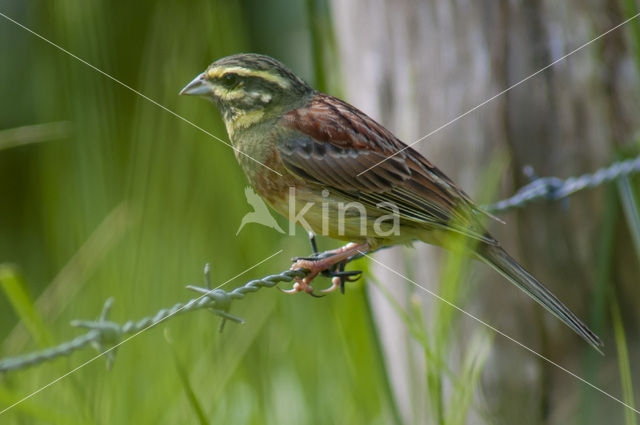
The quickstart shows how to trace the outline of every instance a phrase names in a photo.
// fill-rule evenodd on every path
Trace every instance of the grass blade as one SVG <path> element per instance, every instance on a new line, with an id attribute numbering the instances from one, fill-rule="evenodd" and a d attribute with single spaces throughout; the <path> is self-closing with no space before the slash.
<path id="1" fill-rule="evenodd" d="M 601 334 L 604 327 L 606 312 L 607 289 L 609 284 L 613 262 L 613 255 L 618 211 L 619 207 L 614 189 L 609 187 L 605 194 L 602 228 L 597 248 L 597 260 L 595 268 L 595 285 L 590 302 L 589 322 L 593 331 L 597 334 Z M 585 387 L 582 392 L 578 417 L 576 423 L 590 423 L 595 405 L 594 394 Z M 593 350 L 588 349 L 585 353 L 583 363 L 585 378 L 590 381 L 595 380 L 596 375 L 604 359 Z"/>
<path id="2" fill-rule="evenodd" d="M 187 368 L 184 367 L 183 363 L 180 359 L 176 350 L 167 333 L 165 328 L 165 338 L 170 344 L 172 356 L 176 370 L 185 394 L 190 405 L 201 425 L 209 425 L 209 421 L 204 410 L 193 389 L 190 383 Z"/>
<path id="3" fill-rule="evenodd" d="M 637 198 L 635 188 L 628 176 L 622 176 L 617 180 L 618 188 L 623 208 L 635 249 L 639 264 L 640 264 L 640 205 Z"/>
<path id="4" fill-rule="evenodd" d="M 54 122 L 41 124 L 37 124 L 2 130 L 0 132 L 0 151 L 10 148 L 20 146 L 44 142 L 66 138 L 70 135 L 69 123 L 64 120 L 59 122 Z"/>
<path id="5" fill-rule="evenodd" d="M 625 403 L 635 409 L 634 398 L 634 392 L 632 382 L 632 377 L 625 333 L 617 298 L 613 295 L 611 298 L 611 306 L 612 322 L 614 331 L 618 360 L 618 364 L 622 388 L 623 399 Z M 637 425 L 637 418 L 635 413 L 630 409 L 625 409 L 625 425 Z"/>
<path id="6" fill-rule="evenodd" d="M 467 418 L 472 401 L 479 382 L 487 359 L 491 348 L 492 337 L 483 332 L 475 337 L 468 349 L 462 365 L 461 374 L 454 384 L 455 388 L 452 395 L 447 413 L 446 425 L 463 425 L 467 422 Z"/>
<path id="7" fill-rule="evenodd" d="M 36 342 L 40 347 L 51 345 L 53 340 L 40 317 L 36 312 L 33 302 L 27 291 L 26 284 L 14 266 L 7 264 L 0 264 L 0 286 L 6 295 L 14 310 Z"/>

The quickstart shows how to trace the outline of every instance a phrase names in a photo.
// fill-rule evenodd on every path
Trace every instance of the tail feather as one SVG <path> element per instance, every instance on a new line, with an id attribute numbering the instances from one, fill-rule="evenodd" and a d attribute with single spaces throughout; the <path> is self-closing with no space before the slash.
<path id="1" fill-rule="evenodd" d="M 602 354 L 601 348 L 603 344 L 599 337 L 592 332 L 580 319 L 553 294 L 530 274 L 511 257 L 498 245 L 481 244 L 478 251 L 478 255 L 480 259 L 488 264 L 544 307 L 572 329 L 599 352 Z"/>

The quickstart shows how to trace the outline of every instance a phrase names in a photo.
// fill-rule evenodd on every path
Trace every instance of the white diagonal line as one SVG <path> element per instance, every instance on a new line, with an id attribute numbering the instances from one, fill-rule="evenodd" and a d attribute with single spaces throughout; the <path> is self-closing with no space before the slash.
<path id="1" fill-rule="evenodd" d="M 640 13 L 638 13 L 596 37 L 542 68 L 486 100 L 432 131 L 413 142 L 376 163 L 372 166 L 361 172 L 357 175 L 358 177 L 416 144 L 422 141 L 466 116 L 520 85 L 558 63 L 566 59 L 570 56 L 588 46 L 601 38 L 618 29 L 629 22 L 638 17 Z"/>
<path id="2" fill-rule="evenodd" d="M 511 341 L 545 361 L 556 367 L 587 385 L 612 399 L 638 414 L 640 414 L 640 411 L 616 397 L 605 391 L 581 377 L 522 343 L 491 325 L 449 301 L 443 298 L 439 295 L 400 273 L 371 256 L 361 251 L 357 251 L 361 254 L 393 273 L 409 282 L 441 301 L 495 332 L 500 335 Z"/>
<path id="3" fill-rule="evenodd" d="M 259 164 L 282 177 L 282 174 L 247 154 L 236 148 L 234 146 L 204 129 L 170 109 L 166 107 L 123 82 L 79 57 L 34 31 L 19 22 L 0 12 L 0 16 L 1 16 L 44 41 L 96 71 L 148 101 L 206 134 L 218 141 L 233 149 L 233 150 Z"/>
<path id="4" fill-rule="evenodd" d="M 146 327 L 126 338 L 117 344 L 107 349 L 83 363 L 61 376 L 57 378 L 35 391 L 26 396 L 0 411 L 0 415 L 27 400 L 56 383 L 106 354 L 114 350 L 123 344 L 160 323 L 184 309 L 185 305 L 179 309 L 163 318 L 157 322 Z M 219 288 L 242 275 L 281 253 L 282 249 L 248 268 L 214 288 L 211 291 Z M 206 293 L 195 299 L 196 301 L 208 295 Z"/>

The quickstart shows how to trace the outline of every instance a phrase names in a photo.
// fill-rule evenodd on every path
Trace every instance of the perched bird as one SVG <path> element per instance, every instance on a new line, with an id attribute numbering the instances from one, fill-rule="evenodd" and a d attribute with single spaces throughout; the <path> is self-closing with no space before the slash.
<path id="1" fill-rule="evenodd" d="M 576 315 L 502 249 L 498 242 L 481 225 L 479 216 L 485 213 L 441 171 L 419 153 L 399 140 L 391 132 L 356 108 L 336 98 L 315 90 L 275 59 L 259 54 L 238 54 L 217 60 L 185 87 L 179 94 L 204 96 L 213 102 L 220 111 L 237 158 L 250 183 L 261 197 L 276 211 L 316 233 L 352 242 L 317 259 L 301 259 L 292 267 L 309 269 L 307 276 L 295 283 L 292 292 L 303 291 L 314 294 L 310 283 L 313 278 L 356 254 L 368 252 L 384 246 L 409 243 L 418 240 L 444 247 L 452 234 L 461 235 L 475 242 L 472 254 L 492 267 L 561 320 L 599 351 L 603 343 Z"/>

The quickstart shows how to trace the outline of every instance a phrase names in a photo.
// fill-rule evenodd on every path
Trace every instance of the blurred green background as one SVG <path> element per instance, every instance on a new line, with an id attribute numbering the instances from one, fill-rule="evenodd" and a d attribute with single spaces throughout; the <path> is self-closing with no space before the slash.
<path id="1" fill-rule="evenodd" d="M 204 262 L 212 262 L 212 283 L 216 286 L 280 250 L 284 252 L 225 286 L 228 290 L 250 279 L 287 269 L 290 257 L 310 251 L 304 230 L 295 238 L 284 237 L 270 229 L 250 224 L 236 237 L 241 217 L 251 210 L 244 197 L 245 180 L 231 149 L 1 17 L 0 43 L 4 57 L 0 69 L 0 129 L 47 123 L 58 124 L 4 134 L 6 144 L 34 142 L 0 150 L 0 262 L 14 264 L 40 315 L 36 339 L 28 335 L 5 296 L 0 296 L 1 356 L 34 350 L 79 334 L 67 325 L 72 318 L 95 318 L 107 296 L 116 298 L 111 317 L 119 321 L 142 317 L 194 295 L 183 288 L 186 283 L 201 284 Z M 385 423 L 389 409 L 379 385 L 383 368 L 375 352 L 361 286 L 353 286 L 346 297 L 328 297 L 320 302 L 310 297 L 290 297 L 268 289 L 233 306 L 232 312 L 248 321 L 244 327 L 228 323 L 223 334 L 218 333 L 219 318 L 203 311 L 167 323 L 133 339 L 119 349 L 114 369 L 107 373 L 101 358 L 2 415 L 0 423 L 110 424 L 121 423 L 198 423 L 198 410 L 186 395 L 193 391 L 209 423 L 328 423 L 356 418 Z M 2 1 L 0 11 L 226 141 L 227 135 L 216 110 L 203 100 L 177 97 L 180 89 L 216 58 L 243 51 L 260 52 L 278 57 L 311 82 L 315 80 L 306 3 L 197 1 L 182 4 L 168 1 L 110 2 L 38 2 Z M 96 354 L 87 349 L 67 359 L 0 377 L 0 410 Z"/>
<path id="2" fill-rule="evenodd" d="M 116 299 L 110 317 L 117 321 L 134 320 L 192 297 L 183 285 L 202 283 L 202 266 L 211 263 L 214 287 L 282 249 L 280 254 L 224 286 L 228 290 L 250 279 L 287 269 L 290 258 L 310 251 L 304 231 L 292 239 L 265 227 L 250 225 L 236 236 L 241 217 L 250 210 L 243 193 L 247 183 L 230 148 L 0 16 L 0 44 L 3 55 L 0 77 L 0 276 L 5 294 L 0 297 L 0 357 L 27 352 L 73 338 L 79 332 L 67 325 L 73 319 L 95 319 L 108 296 Z M 349 285 L 346 296 L 329 296 L 320 301 L 306 296 L 289 297 L 267 289 L 234 304 L 231 312 L 248 321 L 243 327 L 229 322 L 223 334 L 218 332 L 219 318 L 203 311 L 176 318 L 134 338 L 119 348 L 113 368 L 106 372 L 103 358 L 91 363 L 1 415 L 1 424 L 228 423 L 232 424 L 403 423 L 394 400 L 407 396 L 394 394 L 388 382 L 384 359 L 363 284 Z M 203 100 L 177 97 L 180 89 L 216 58 L 243 51 L 269 54 L 281 60 L 314 86 L 339 96 L 342 90 L 329 4 L 323 1 L 145 1 L 130 2 L 61 0 L 57 2 L 0 0 L 0 11 L 218 137 L 228 140 L 217 111 Z M 467 413 L 473 409 L 476 422 L 499 423 L 477 388 L 491 339 L 481 331 L 464 352 L 455 352 L 460 367 L 445 365 L 455 314 L 439 305 L 432 314 L 436 329 L 426 329 L 422 304 L 412 298 L 407 309 L 395 306 L 430 367 L 409 397 L 416 406 L 431 406 L 407 423 L 420 423 L 425 416 L 435 423 L 467 423 Z M 96 352 L 84 350 L 68 358 L 0 376 L 0 411 L 93 357 Z M 443 295 L 452 300 L 464 300 L 457 284 L 467 276 L 466 260 L 447 256 L 444 262 Z M 633 389 L 624 348 L 620 358 L 626 403 L 633 403 Z M 322 250 L 337 243 L 320 239 Z M 625 417 L 628 424 L 637 423 L 633 415 Z M 495 182 L 496 176 L 480 176 Z"/>

